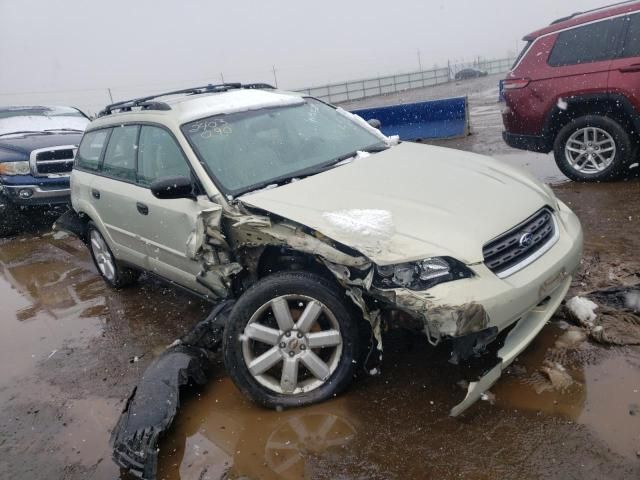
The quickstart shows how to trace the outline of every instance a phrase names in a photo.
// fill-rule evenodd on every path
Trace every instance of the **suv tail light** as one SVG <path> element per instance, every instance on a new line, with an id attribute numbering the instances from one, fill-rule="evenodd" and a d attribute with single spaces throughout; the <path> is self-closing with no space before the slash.
<path id="1" fill-rule="evenodd" d="M 511 90 L 520 89 L 525 87 L 530 83 L 530 79 L 528 78 L 522 78 L 518 79 L 506 79 L 504 82 L 504 87 L 503 85 L 504 90 Z"/>

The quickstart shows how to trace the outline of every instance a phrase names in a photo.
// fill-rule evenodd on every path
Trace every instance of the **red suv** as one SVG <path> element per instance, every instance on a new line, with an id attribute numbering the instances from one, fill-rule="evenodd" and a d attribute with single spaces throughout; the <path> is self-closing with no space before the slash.
<path id="1" fill-rule="evenodd" d="M 503 112 L 504 140 L 512 147 L 546 153 L 553 150 L 558 166 L 567 177 L 580 181 L 596 181 L 612 179 L 624 173 L 635 160 L 640 137 L 640 1 L 621 3 L 595 10 L 576 14 L 557 20 L 547 27 L 527 35 L 524 39 L 527 43 L 504 82 L 506 105 Z"/>

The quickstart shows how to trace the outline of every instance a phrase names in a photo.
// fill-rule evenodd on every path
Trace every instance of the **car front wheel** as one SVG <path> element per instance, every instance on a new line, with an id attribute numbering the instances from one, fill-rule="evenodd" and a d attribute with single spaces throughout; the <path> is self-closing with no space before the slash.
<path id="1" fill-rule="evenodd" d="M 617 178 L 624 172 L 624 168 L 633 157 L 635 150 L 629 134 L 614 120 L 608 117 L 593 115 L 589 115 L 575 119 L 561 129 L 556 138 L 554 145 L 554 156 L 559 169 L 571 180 L 584 182 L 609 180 Z"/>
<path id="2" fill-rule="evenodd" d="M 121 266 L 116 260 L 112 252 L 101 233 L 93 222 L 89 222 L 87 233 L 89 248 L 93 260 L 99 273 L 106 283 L 113 288 L 122 288 L 132 284 L 139 278 L 140 272 L 133 269 Z"/>
<path id="3" fill-rule="evenodd" d="M 261 280 L 241 296 L 231 312 L 226 325 L 223 345 L 225 366 L 230 377 L 242 392 L 259 404 L 272 408 L 301 406 L 322 401 L 342 391 L 352 380 L 357 363 L 359 348 L 357 319 L 343 292 L 334 284 L 319 276 L 303 272 L 285 272 L 272 275 Z"/>

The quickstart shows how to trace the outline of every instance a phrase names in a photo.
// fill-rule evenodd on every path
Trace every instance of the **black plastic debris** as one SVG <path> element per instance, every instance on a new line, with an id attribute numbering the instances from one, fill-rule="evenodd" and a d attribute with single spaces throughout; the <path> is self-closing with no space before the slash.
<path id="1" fill-rule="evenodd" d="M 139 384 L 134 388 L 112 433 L 110 441 L 113 448 L 113 459 L 115 463 L 135 477 L 147 480 L 156 479 L 159 438 L 171 425 L 180 405 L 180 390 L 183 386 L 206 383 L 214 359 L 221 345 L 224 324 L 233 302 L 227 301 L 216 306 L 209 316 L 152 362 L 146 370 Z"/>

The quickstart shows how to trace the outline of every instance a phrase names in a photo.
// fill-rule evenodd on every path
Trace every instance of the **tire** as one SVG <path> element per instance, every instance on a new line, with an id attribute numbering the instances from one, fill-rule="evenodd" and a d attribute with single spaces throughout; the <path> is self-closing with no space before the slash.
<path id="1" fill-rule="evenodd" d="M 343 292 L 334 284 L 325 278 L 306 272 L 281 272 L 264 278 L 247 290 L 238 300 L 231 312 L 225 328 L 223 343 L 224 362 L 227 372 L 240 391 L 257 403 L 269 408 L 296 407 L 323 401 L 341 392 L 351 383 L 360 359 L 360 345 L 358 325 L 360 319 Z M 316 321 L 308 328 L 299 320 L 303 318 L 302 312 L 318 311 Z M 321 348 L 310 346 L 318 343 L 318 332 L 331 332 L 322 334 L 327 347 Z M 249 324 L 270 330 L 261 336 L 268 340 L 255 340 L 260 331 Z M 272 307 L 274 299 L 280 313 L 277 320 Z M 270 361 L 254 363 L 259 358 L 270 358 Z M 253 374 L 248 367 L 253 361 Z M 290 316 L 286 316 L 284 306 L 290 312 Z M 327 369 L 321 367 L 318 358 Z"/>
<path id="2" fill-rule="evenodd" d="M 8 200 L 3 197 L 0 197 L 0 204 L 3 204 L 0 208 L 0 238 L 7 237 L 18 233 L 21 225 L 25 225 L 24 216 L 20 209 Z"/>
<path id="3" fill-rule="evenodd" d="M 613 180 L 622 175 L 630 160 L 634 158 L 636 148 L 629 135 L 619 123 L 608 117 L 593 115 L 587 115 L 573 120 L 562 128 L 557 135 L 554 144 L 554 155 L 557 164 L 562 173 L 572 180 L 582 182 L 591 182 Z"/>
<path id="4" fill-rule="evenodd" d="M 100 275 L 109 286 L 116 289 L 124 288 L 136 282 L 140 276 L 140 272 L 131 268 L 124 267 L 117 261 L 103 236 L 94 223 L 90 221 L 87 226 L 87 238 L 88 246 L 94 263 Z"/>

